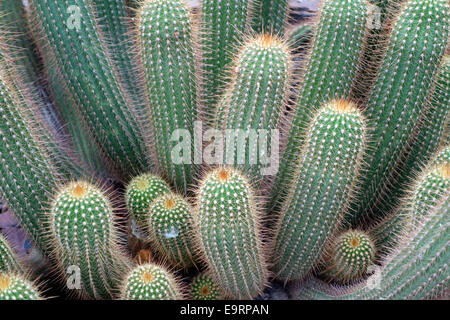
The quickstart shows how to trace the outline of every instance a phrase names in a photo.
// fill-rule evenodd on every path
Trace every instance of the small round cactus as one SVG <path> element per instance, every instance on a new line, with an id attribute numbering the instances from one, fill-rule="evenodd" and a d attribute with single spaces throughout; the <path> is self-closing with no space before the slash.
<path id="1" fill-rule="evenodd" d="M 193 251 L 194 245 L 193 237 L 194 231 L 194 225 L 192 209 L 189 203 L 182 197 L 172 193 L 168 193 L 156 199 L 150 209 L 149 228 L 150 241 L 155 244 L 166 260 L 171 264 L 188 268 L 195 264 L 196 257 Z"/>
<path id="2" fill-rule="evenodd" d="M 126 191 L 126 204 L 131 214 L 141 228 L 147 225 L 149 217 L 149 210 L 154 200 L 161 195 L 170 191 L 168 184 L 160 178 L 151 174 L 142 174 L 132 179 L 128 185 Z"/>
<path id="3" fill-rule="evenodd" d="M 370 266 L 373 264 L 375 255 L 375 246 L 369 235 L 364 232 L 357 230 L 349 230 L 340 235 L 332 247 L 332 250 L 328 261 L 326 270 L 324 272 L 325 276 L 330 280 L 345 284 L 359 280 L 366 274 Z"/>
<path id="4" fill-rule="evenodd" d="M 80 269 L 81 289 L 76 291 L 86 297 L 98 299 L 110 299 L 115 297 L 118 290 L 119 278 L 129 269 L 129 263 L 119 248 L 114 228 L 114 220 L 112 208 L 106 196 L 96 187 L 84 181 L 71 183 L 62 189 L 57 195 L 52 206 L 51 215 L 52 234 L 56 251 L 57 260 L 62 273 L 66 274 L 69 267 L 76 266 Z"/>
<path id="5" fill-rule="evenodd" d="M 195 277 L 192 281 L 190 287 L 190 298 L 194 300 L 218 300 L 223 299 L 223 295 L 219 286 L 215 282 L 207 273 L 203 272 Z"/>
<path id="6" fill-rule="evenodd" d="M 182 297 L 181 289 L 176 280 L 168 271 L 161 267 L 153 264 L 145 264 L 137 267 L 127 276 L 122 291 L 122 298 L 125 300 L 176 300 Z"/>
<path id="7" fill-rule="evenodd" d="M 41 298 L 37 290 L 34 285 L 23 277 L 12 273 L 0 273 L 0 301 L 5 300 L 40 300 Z"/>

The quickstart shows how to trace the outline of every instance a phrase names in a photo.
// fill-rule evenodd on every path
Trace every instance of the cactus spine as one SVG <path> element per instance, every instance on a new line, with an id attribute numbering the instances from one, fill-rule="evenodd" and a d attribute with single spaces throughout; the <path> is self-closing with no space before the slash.
<path id="1" fill-rule="evenodd" d="M 288 19 L 288 0 L 254 0 L 252 4 L 252 12 L 253 18 L 252 25 L 255 32 L 259 33 L 263 33 L 265 32 L 277 35 L 283 35 Z"/>
<path id="2" fill-rule="evenodd" d="M 230 76 L 228 69 L 232 61 L 238 44 L 243 40 L 243 36 L 249 28 L 249 25 L 251 0 L 203 0 L 201 3 L 201 31 L 202 35 L 201 39 L 202 53 L 201 61 L 202 65 L 202 103 L 205 107 L 204 111 L 206 120 L 212 121 L 219 98 L 223 93 L 227 80 Z"/>
<path id="3" fill-rule="evenodd" d="M 151 242 L 156 244 L 157 248 L 168 262 L 174 265 L 188 268 L 195 264 L 196 255 L 193 251 L 194 245 L 194 225 L 192 208 L 189 203 L 180 196 L 170 193 L 166 193 L 155 200 L 150 209 L 149 228 L 149 233 Z"/>
<path id="4" fill-rule="evenodd" d="M 197 119 L 197 103 L 195 59 L 193 48 L 192 25 L 189 10 L 183 0 L 148 0 L 143 5 L 138 17 L 139 25 L 141 54 L 145 70 L 145 77 L 151 108 L 151 114 L 156 159 L 160 170 L 165 173 L 178 189 L 185 193 L 193 180 L 195 169 L 193 165 L 193 135 L 194 123 Z M 172 152 L 178 142 L 171 139 L 176 130 L 184 130 L 183 139 L 190 139 L 183 142 L 188 144 L 188 150 L 184 150 L 182 163 L 178 164 L 172 157 Z"/>
<path id="5" fill-rule="evenodd" d="M 249 128 L 258 132 L 265 129 L 269 135 L 267 139 L 271 144 L 272 130 L 279 128 L 280 120 L 283 113 L 289 91 L 289 86 L 291 70 L 290 66 L 291 62 L 289 50 L 285 44 L 277 38 L 269 35 L 260 35 L 247 42 L 238 55 L 235 67 L 236 74 L 232 83 L 227 92 L 222 99 L 217 111 L 215 127 L 223 130 L 240 129 L 249 136 Z M 235 159 L 230 161 L 228 151 L 223 161 L 229 165 L 233 164 L 250 176 L 261 178 L 262 158 L 258 163 L 258 149 L 249 139 L 244 153 L 237 148 L 233 148 L 231 156 Z M 241 156 L 245 157 L 245 161 L 238 160 Z M 227 135 L 227 139 L 235 138 Z M 260 155 L 263 150 L 259 150 Z"/>
<path id="6" fill-rule="evenodd" d="M 352 87 L 353 80 L 358 69 L 359 61 L 362 52 L 368 15 L 366 1 L 362 0 L 326 0 L 322 9 L 320 19 L 314 33 L 314 41 L 304 75 L 292 121 L 291 128 L 286 132 L 287 140 L 284 153 L 280 162 L 280 166 L 272 188 L 271 206 L 277 206 L 287 194 L 292 176 L 292 167 L 298 163 L 299 154 L 305 139 L 305 134 L 310 122 L 322 104 L 334 99 L 348 98 Z"/>
<path id="7" fill-rule="evenodd" d="M 250 184 L 243 175 L 234 169 L 224 167 L 213 170 L 202 180 L 198 193 L 198 205 L 196 217 L 200 243 L 200 247 L 212 275 L 218 285 L 229 295 L 235 298 L 252 298 L 261 293 L 267 283 L 268 273 L 262 246 L 261 233 L 261 220 Z"/>
<path id="8" fill-rule="evenodd" d="M 34 285 L 23 277 L 12 273 L 0 273 L 0 301 L 11 300 L 42 300 L 37 290 Z"/>
<path id="9" fill-rule="evenodd" d="M 145 264 L 139 266 L 132 270 L 125 280 L 122 290 L 122 298 L 126 300 L 176 300 L 182 298 L 182 294 L 181 289 L 177 281 L 168 271 L 161 267 L 153 264 Z"/>
<path id="10" fill-rule="evenodd" d="M 170 189 L 166 182 L 152 174 L 142 174 L 132 179 L 128 185 L 125 196 L 127 207 L 139 226 L 142 228 L 146 228 L 149 220 L 150 207 L 154 201 L 160 196 L 170 191 Z"/>
<path id="11" fill-rule="evenodd" d="M 370 217 L 382 194 L 390 191 L 388 186 L 397 161 L 404 150 L 406 144 L 412 136 L 414 128 L 417 124 L 420 116 L 427 104 L 426 98 L 436 79 L 443 56 L 447 46 L 449 31 L 449 8 L 446 0 L 412 0 L 407 5 L 395 23 L 386 54 L 379 74 L 368 100 L 365 112 L 371 137 L 366 158 L 364 169 L 365 174 L 362 183 L 361 197 L 353 204 L 354 214 L 348 216 L 348 220 L 355 225 Z"/>
<path id="12" fill-rule="evenodd" d="M 450 200 L 448 192 L 437 204 L 423 221 L 421 226 L 413 232 L 403 235 L 400 247 L 387 257 L 381 269 L 375 272 L 374 276 L 383 278 L 377 287 L 371 287 L 364 283 L 356 287 L 342 288 L 326 287 L 315 281 L 306 284 L 299 292 L 298 299 L 346 299 L 381 300 L 432 299 L 441 296 L 449 287 L 449 277 L 448 262 L 450 258 L 450 248 L 447 234 L 450 230 Z"/>
<path id="13" fill-rule="evenodd" d="M 9 272 L 21 272 L 22 268 L 19 263 L 15 253 L 11 247 L 9 245 L 4 237 L 0 234 L 0 273 Z"/>
<path id="14" fill-rule="evenodd" d="M 37 33 L 44 36 L 39 40 L 41 52 L 45 52 L 47 68 L 56 68 L 61 76 L 63 86 L 73 94 L 75 108 L 92 130 L 98 145 L 102 146 L 107 156 L 111 159 L 121 174 L 138 172 L 148 166 L 141 125 L 133 112 L 134 108 L 118 79 L 117 74 L 112 65 L 111 59 L 107 54 L 106 46 L 95 19 L 93 6 L 90 0 L 65 0 L 61 1 L 31 0 L 32 16 L 34 20 L 30 24 L 36 27 Z"/>
<path id="15" fill-rule="evenodd" d="M 100 299 L 110 299 L 116 296 L 118 288 L 118 282 L 123 272 L 128 271 L 128 262 L 120 250 L 114 228 L 114 219 L 112 210 L 109 202 L 105 195 L 96 187 L 86 182 L 81 181 L 71 183 L 63 188 L 56 196 L 51 209 L 51 232 L 61 273 L 65 275 L 68 267 L 75 266 L 79 268 L 81 280 L 81 295 L 91 298 Z"/>
<path id="16" fill-rule="evenodd" d="M 220 287 L 215 283 L 213 278 L 209 276 L 206 272 L 202 272 L 193 279 L 190 285 L 190 298 L 194 300 L 219 300 L 223 299 L 223 295 L 222 295 Z"/>
<path id="17" fill-rule="evenodd" d="M 326 263 L 326 268 L 322 273 L 329 279 L 344 284 L 360 280 L 367 272 L 374 262 L 376 248 L 370 236 L 363 231 L 355 230 L 349 230 L 340 235 L 332 247 L 330 255 Z"/>
<path id="18" fill-rule="evenodd" d="M 49 226 L 45 213 L 50 198 L 49 195 L 55 187 L 57 178 L 50 161 L 46 158 L 46 153 L 35 133 L 34 127 L 31 122 L 31 117 L 21 105 L 13 86 L 7 82 L 4 70 L 0 66 L 0 141 L 0 196 L 5 199 L 26 232 L 43 253 L 47 253 L 46 234 Z"/>
<path id="19" fill-rule="evenodd" d="M 275 255 L 274 270 L 278 278 L 286 280 L 298 279 L 303 277 L 311 270 L 315 263 L 322 255 L 323 247 L 339 226 L 350 199 L 354 192 L 365 144 L 366 134 L 364 119 L 354 104 L 344 100 L 336 100 L 325 105 L 317 114 L 311 125 L 306 139 L 306 143 L 295 172 L 293 182 L 288 195 L 282 207 L 276 230 L 273 251 Z"/>

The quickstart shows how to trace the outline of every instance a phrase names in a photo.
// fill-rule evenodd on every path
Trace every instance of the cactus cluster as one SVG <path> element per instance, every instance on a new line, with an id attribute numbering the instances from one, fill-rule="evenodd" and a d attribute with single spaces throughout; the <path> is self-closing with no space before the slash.
<path id="1" fill-rule="evenodd" d="M 288 0 L 201 0 L 197 9 L 184 0 L 28 0 L 1 0 L 0 5 L 0 196 L 42 256 L 43 271 L 21 260 L 6 239 L 0 235 L 0 300 L 45 299 L 49 288 L 65 297 L 85 299 L 163 300 L 259 299 L 271 292 L 271 284 L 293 289 L 292 299 L 419 299 L 448 297 L 450 158 L 449 131 L 449 7 L 448 0 L 324 0 L 315 18 L 290 26 L 288 22 L 294 18 Z M 375 30 L 373 4 L 382 9 Z M 39 276 L 47 280 L 36 286 Z"/>

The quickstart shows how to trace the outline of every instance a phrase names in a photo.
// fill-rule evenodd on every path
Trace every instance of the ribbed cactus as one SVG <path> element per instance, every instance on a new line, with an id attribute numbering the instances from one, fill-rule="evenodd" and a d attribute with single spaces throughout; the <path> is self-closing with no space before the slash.
<path id="1" fill-rule="evenodd" d="M 195 168 L 193 164 L 194 154 L 193 141 L 194 123 L 197 119 L 197 100 L 196 75 L 191 15 L 188 8 L 183 0 L 148 0 L 143 3 L 138 17 L 141 55 L 145 71 L 145 78 L 151 107 L 151 122 L 154 153 L 158 167 L 179 190 L 185 193 L 192 182 L 195 174 Z M 175 151 L 181 137 L 188 147 L 183 154 Z M 175 136 L 176 140 L 171 139 Z"/>
<path id="2" fill-rule="evenodd" d="M 0 273 L 0 301 L 11 300 L 41 300 L 40 294 L 35 287 L 35 285 L 28 280 L 23 277 L 13 273 Z"/>
<path id="3" fill-rule="evenodd" d="M 0 65 L 0 141 L 0 195 L 8 204 L 26 232 L 43 252 L 47 253 L 47 244 L 48 220 L 45 214 L 51 194 L 56 185 L 57 175 L 50 162 L 39 138 L 39 134 L 36 127 L 31 123 L 32 119 L 26 108 L 18 98 L 17 92 L 14 92 L 14 86 L 7 82 L 4 70 Z"/>
<path id="4" fill-rule="evenodd" d="M 400 247 L 384 260 L 384 266 L 373 274 L 371 280 L 355 287 L 339 288 L 326 286 L 316 281 L 304 284 L 298 293 L 297 299 L 347 299 L 351 300 L 360 299 L 368 300 L 373 299 L 381 300 L 430 299 L 436 298 L 447 292 L 450 284 L 448 262 L 450 258 L 450 249 L 448 237 L 450 230 L 450 200 L 448 192 L 431 211 L 418 229 L 402 238 Z M 375 278 L 379 278 L 378 284 Z"/>
<path id="5" fill-rule="evenodd" d="M 384 193 L 389 192 L 389 182 L 393 177 L 395 166 L 413 132 L 421 114 L 427 106 L 427 96 L 433 87 L 438 74 L 440 65 L 447 46 L 449 35 L 449 8 L 446 0 L 413 0 L 408 3 L 395 23 L 386 54 L 376 81 L 368 100 L 365 112 L 370 130 L 370 136 L 367 155 L 364 161 L 364 174 L 360 196 L 353 205 L 353 213 L 348 215 L 348 220 L 355 225 L 377 213 L 374 209 L 378 202 L 382 202 Z M 403 170 L 400 166 L 396 171 Z"/>
<path id="6" fill-rule="evenodd" d="M 22 268 L 15 253 L 8 243 L 4 237 L 0 234 L 0 273 L 5 272 L 21 272 Z"/>
<path id="7" fill-rule="evenodd" d="M 160 178 L 152 174 L 142 174 L 132 179 L 128 185 L 125 193 L 126 203 L 129 211 L 141 229 L 145 229 L 148 223 L 150 214 L 150 208 L 153 202 L 160 196 L 170 191 L 170 189 L 166 182 Z"/>
<path id="8" fill-rule="evenodd" d="M 239 145 L 241 137 L 226 136 L 227 145 L 233 138 L 237 142 L 236 147 L 230 151 L 225 150 L 223 162 L 229 165 L 233 164 L 250 176 L 256 178 L 262 178 L 262 170 L 270 164 L 263 163 L 261 155 L 264 150 L 266 157 L 272 154 L 272 150 L 267 150 L 271 144 L 272 134 L 271 130 L 278 129 L 286 105 L 290 87 L 291 65 L 291 59 L 288 47 L 279 39 L 267 34 L 257 36 L 253 39 L 248 41 L 237 56 L 234 79 L 218 106 L 214 127 L 223 130 L 233 129 L 247 136 L 246 145 L 241 152 Z M 249 130 L 254 130 L 254 133 L 264 133 L 260 130 L 266 130 L 267 145 L 263 151 L 256 141 L 251 141 Z"/>
<path id="9" fill-rule="evenodd" d="M 142 128 L 136 115 L 134 106 L 119 81 L 117 73 L 112 64 L 111 58 L 107 54 L 107 47 L 96 22 L 92 3 L 88 0 L 66 0 L 60 1 L 32 0 L 30 3 L 32 12 L 30 16 L 33 20 L 30 24 L 36 29 L 35 33 L 40 35 L 39 42 L 40 50 L 46 57 L 46 68 L 57 68 L 63 87 L 72 93 L 74 99 L 72 107 L 78 110 L 84 121 L 90 127 L 97 142 L 104 150 L 115 166 L 122 175 L 139 172 L 149 165 L 146 157 L 148 153 L 144 145 Z"/>
<path id="10" fill-rule="evenodd" d="M 219 286 L 215 282 L 213 278 L 209 276 L 206 272 L 202 272 L 193 279 L 190 285 L 190 298 L 194 300 L 219 300 L 223 299 L 223 295 Z"/>
<path id="11" fill-rule="evenodd" d="M 202 95 L 203 115 L 206 121 L 212 121 L 219 98 L 223 94 L 230 75 L 229 69 L 238 45 L 242 40 L 250 26 L 250 16 L 251 0 L 203 0 L 201 3 L 201 37 L 202 55 L 201 59 L 202 69 Z"/>
<path id="12" fill-rule="evenodd" d="M 292 169 L 298 162 L 301 148 L 304 143 L 305 133 L 315 113 L 322 104 L 334 99 L 349 98 L 355 76 L 358 69 L 360 57 L 362 52 L 368 15 L 366 0 L 325 0 L 314 35 L 312 48 L 309 53 L 309 57 L 304 74 L 292 120 L 292 125 L 286 129 L 287 140 L 284 153 L 281 160 L 279 170 L 272 187 L 271 206 L 279 204 L 286 195 L 292 180 Z"/>
<path id="13" fill-rule="evenodd" d="M 265 32 L 277 35 L 283 35 L 287 24 L 288 18 L 288 0 L 254 0 L 252 3 L 252 26 L 254 31 L 258 33 L 263 33 Z"/>
<path id="14" fill-rule="evenodd" d="M 345 284 L 357 281 L 367 274 L 374 261 L 376 248 L 370 236 L 365 232 L 358 230 L 350 230 L 343 233 L 337 238 L 333 244 L 326 263 L 326 268 L 323 272 L 324 276 L 330 280 Z"/>
<path id="15" fill-rule="evenodd" d="M 267 283 L 268 275 L 265 253 L 262 245 L 261 214 L 258 210 L 254 192 L 246 178 L 240 173 L 234 169 L 223 167 L 209 172 L 201 183 L 198 192 L 198 206 L 196 215 L 200 249 L 204 256 L 210 271 L 217 284 L 224 290 L 226 294 L 235 298 L 252 298 L 261 293 Z"/>
<path id="16" fill-rule="evenodd" d="M 364 118 L 353 103 L 343 100 L 336 100 L 327 104 L 320 110 L 312 121 L 300 159 L 293 176 L 293 182 L 288 195 L 282 207 L 276 229 L 273 246 L 274 268 L 277 277 L 286 281 L 304 277 L 313 267 L 316 262 L 322 255 L 324 246 L 340 225 L 350 200 L 354 196 L 357 179 L 366 141 L 366 128 Z"/>
<path id="17" fill-rule="evenodd" d="M 96 187 L 86 182 L 78 181 L 63 187 L 55 197 L 51 210 L 51 233 L 60 271 L 64 276 L 71 266 L 79 267 L 81 284 L 79 295 L 91 298 L 102 299 L 109 299 L 117 296 L 119 282 L 123 274 L 129 268 L 127 259 L 120 249 L 114 224 L 114 218 L 111 206 L 106 196 Z"/>
<path id="18" fill-rule="evenodd" d="M 162 267 L 152 264 L 145 264 L 139 266 L 132 270 L 123 283 L 122 292 L 122 299 L 127 300 L 177 300 L 182 298 L 182 289 L 172 274 Z"/>
<path id="19" fill-rule="evenodd" d="M 183 197 L 169 192 L 157 198 L 153 203 L 149 211 L 148 230 L 149 238 L 159 251 L 168 263 L 185 268 L 193 266 L 197 258 L 194 251 L 195 243 L 193 213 L 191 206 Z"/>

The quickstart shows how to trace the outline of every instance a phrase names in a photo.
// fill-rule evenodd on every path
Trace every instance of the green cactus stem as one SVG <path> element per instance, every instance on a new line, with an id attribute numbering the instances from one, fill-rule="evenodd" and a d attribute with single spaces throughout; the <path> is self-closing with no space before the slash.
<path id="1" fill-rule="evenodd" d="M 398 173 L 404 169 L 400 167 L 395 170 L 397 163 L 413 134 L 420 117 L 427 105 L 427 96 L 431 91 L 437 78 L 440 66 L 447 46 L 449 35 L 449 8 L 446 0 L 411 0 L 404 9 L 396 21 L 380 71 L 367 103 L 365 110 L 370 136 L 367 155 L 364 160 L 364 175 L 360 196 L 352 206 L 352 212 L 347 218 L 354 226 L 385 214 L 376 210 L 377 204 L 382 194 L 390 193 L 390 186 Z"/>
<path id="2" fill-rule="evenodd" d="M 223 289 L 226 295 L 236 298 L 253 298 L 262 292 L 267 283 L 268 277 L 268 272 L 262 244 L 261 215 L 258 210 L 254 193 L 247 179 L 235 169 L 223 167 L 209 172 L 201 183 L 198 192 L 198 206 L 196 215 L 199 238 L 199 245 L 208 266 L 211 275 L 219 286 Z"/>
<path id="3" fill-rule="evenodd" d="M 368 14 L 366 0 L 325 0 L 320 15 L 320 19 L 315 28 L 312 47 L 309 53 L 309 57 L 296 103 L 291 126 L 287 127 L 286 133 L 287 139 L 278 172 L 273 183 L 269 207 L 278 207 L 286 196 L 292 180 L 292 169 L 297 164 L 301 149 L 305 141 L 306 132 L 312 119 L 322 104 L 334 99 L 348 99 L 350 94 L 355 76 L 358 69 L 364 41 Z"/>
<path id="4" fill-rule="evenodd" d="M 22 276 L 12 273 L 0 273 L 0 301 L 13 300 L 42 300 L 42 299 L 34 284 L 27 280 Z"/>
<path id="5" fill-rule="evenodd" d="M 0 273 L 5 272 L 16 272 L 21 273 L 23 270 L 21 266 L 15 253 L 8 243 L 6 239 L 0 234 Z"/>
<path id="6" fill-rule="evenodd" d="M 122 290 L 122 299 L 127 300 L 178 300 L 182 298 L 182 291 L 180 286 L 172 274 L 164 268 L 153 264 L 145 264 L 139 266 L 132 270 L 125 280 Z"/>
<path id="7" fill-rule="evenodd" d="M 282 36 L 284 33 L 288 20 L 288 9 L 289 7 L 288 0 L 254 0 L 252 4 L 252 26 L 254 31 L 258 33 L 269 33 Z"/>
<path id="8" fill-rule="evenodd" d="M 117 296 L 119 283 L 123 273 L 128 271 L 129 265 L 127 258 L 121 251 L 114 226 L 114 220 L 112 208 L 106 196 L 96 187 L 86 182 L 81 181 L 71 183 L 60 190 L 54 200 L 51 211 L 52 228 L 51 233 L 60 270 L 65 276 L 69 267 L 74 266 L 79 268 L 81 284 L 81 289 L 75 292 L 81 296 L 96 299 L 110 299 Z"/>
<path id="9" fill-rule="evenodd" d="M 277 278 L 287 281 L 302 278 L 308 274 L 323 253 L 323 248 L 340 225 L 350 200 L 354 195 L 366 141 L 366 130 L 364 118 L 353 103 L 343 100 L 335 100 L 325 105 L 316 115 L 311 124 L 299 162 L 296 167 L 292 184 L 288 196 L 283 204 L 277 225 L 273 245 L 274 263 L 273 267 Z"/>
<path id="10" fill-rule="evenodd" d="M 183 0 L 147 0 L 143 4 L 138 15 L 141 57 L 144 65 L 145 78 L 151 107 L 152 134 L 154 149 L 158 170 L 182 192 L 186 193 L 195 175 L 193 139 L 194 122 L 197 118 L 197 98 L 195 60 L 191 18 L 189 10 Z M 180 136 L 175 141 L 171 138 L 178 133 L 185 139 L 189 137 L 189 141 L 183 141 L 188 144 L 188 154 L 175 154 L 174 150 L 179 143 Z M 172 153 L 177 157 L 182 157 L 182 159 L 174 159 Z"/>
<path id="11" fill-rule="evenodd" d="M 250 16 L 251 0 L 203 0 L 201 3 L 201 40 L 202 54 L 201 58 L 202 70 L 202 97 L 201 97 L 203 108 L 202 112 L 206 121 L 213 121 L 216 108 L 220 97 L 224 92 L 227 82 L 230 77 L 230 73 L 229 69 L 237 50 L 238 45 L 242 42 L 244 36 L 250 28 Z"/>
<path id="12" fill-rule="evenodd" d="M 195 247 L 194 228 L 193 213 L 190 204 L 182 197 L 169 192 L 157 198 L 153 203 L 149 211 L 150 215 L 148 223 L 148 230 L 150 241 L 155 244 L 158 250 L 163 256 L 167 262 L 175 266 L 179 266 L 186 269 L 194 265 L 197 258 L 193 248 Z"/>

